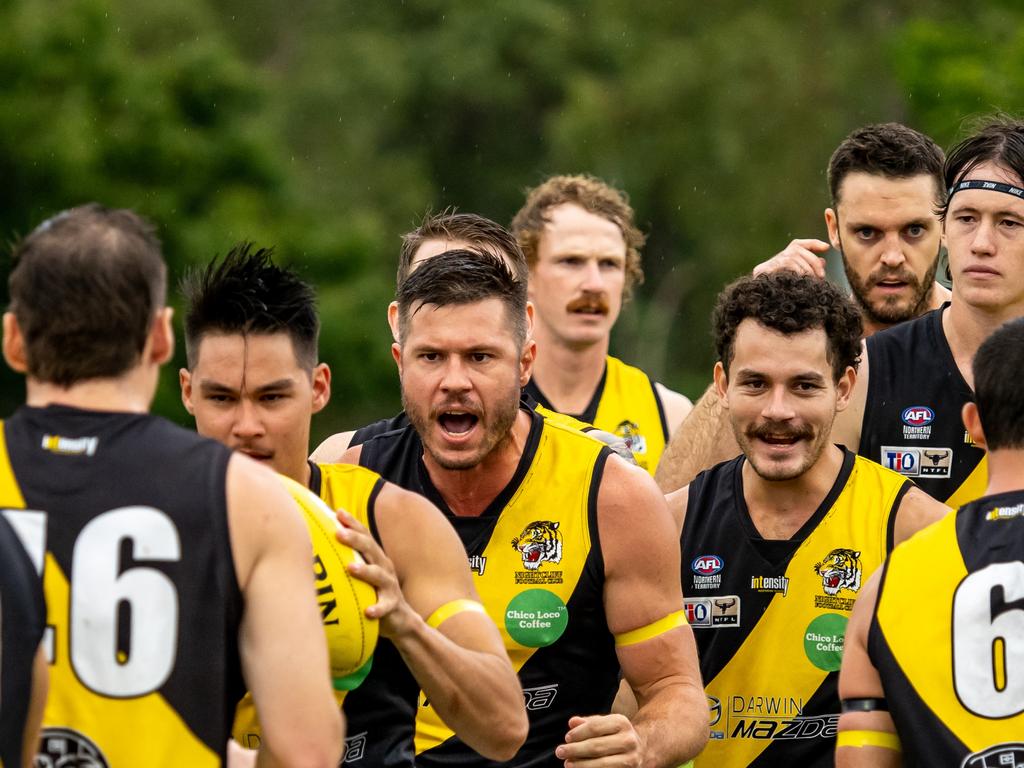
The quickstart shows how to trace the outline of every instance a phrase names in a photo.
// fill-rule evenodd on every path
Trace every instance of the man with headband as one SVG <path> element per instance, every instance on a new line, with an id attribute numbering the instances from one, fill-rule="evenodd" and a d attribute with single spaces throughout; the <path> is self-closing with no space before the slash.
<path id="1" fill-rule="evenodd" d="M 944 165 L 944 182 L 950 194 L 940 211 L 953 281 L 952 301 L 918 318 L 873 335 L 866 340 L 859 382 L 853 393 L 850 407 L 837 417 L 833 431 L 835 441 L 858 448 L 858 453 L 911 478 L 931 496 L 954 507 L 978 498 L 986 485 L 984 451 L 975 445 L 959 421 L 960 408 L 972 398 L 971 360 L 982 342 L 1003 323 L 1024 315 L 1024 201 L 1020 197 L 1024 182 L 1024 121 L 993 120 L 953 149 Z M 739 452 L 725 422 L 724 413 L 693 431 L 688 460 L 693 472 Z M 684 472 L 676 481 L 689 479 Z"/>

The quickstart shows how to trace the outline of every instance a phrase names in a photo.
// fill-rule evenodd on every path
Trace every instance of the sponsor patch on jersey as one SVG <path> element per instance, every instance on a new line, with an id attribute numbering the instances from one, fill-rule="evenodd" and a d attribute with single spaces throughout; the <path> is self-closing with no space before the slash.
<path id="1" fill-rule="evenodd" d="M 691 562 L 691 570 L 693 571 L 692 584 L 693 589 L 715 589 L 721 586 L 721 572 L 724 567 L 724 562 L 722 558 L 716 555 L 700 555 Z"/>
<path id="2" fill-rule="evenodd" d="M 909 477 L 949 477 L 951 472 L 953 453 L 952 449 L 943 447 L 933 448 L 902 446 L 881 446 L 880 462 L 884 467 Z"/>
<path id="3" fill-rule="evenodd" d="M 827 613 L 815 617 L 810 623 L 805 631 L 804 640 L 804 648 L 806 656 L 814 666 L 828 672 L 836 671 L 840 669 L 848 620 L 847 616 L 831 613 Z"/>
<path id="4" fill-rule="evenodd" d="M 479 576 L 483 576 L 485 571 L 487 557 L 480 555 L 471 555 L 468 559 L 470 570 Z"/>
<path id="5" fill-rule="evenodd" d="M 855 602 L 855 598 L 843 597 L 842 592 L 857 593 L 861 584 L 862 568 L 859 558 L 860 551 L 843 548 L 837 548 L 832 550 L 820 561 L 814 565 L 814 572 L 821 576 L 823 595 L 815 595 L 815 607 L 836 610 L 851 611 Z"/>
<path id="6" fill-rule="evenodd" d="M 94 455 L 98 446 L 98 437 L 93 436 L 74 438 L 45 434 L 41 441 L 41 448 L 52 453 L 62 455 L 82 455 L 90 457 Z"/>
<path id="7" fill-rule="evenodd" d="M 993 521 L 1013 519 L 1024 515 L 1024 503 L 1009 507 L 995 507 L 989 510 L 985 515 L 984 519 L 987 521 Z"/>
<path id="8" fill-rule="evenodd" d="M 720 627 L 738 627 L 740 623 L 740 597 L 735 595 L 725 595 L 702 598 L 684 598 L 684 606 L 688 622 L 693 627 L 713 628 Z"/>
<path id="9" fill-rule="evenodd" d="M 710 739 L 725 739 L 725 731 L 714 729 L 722 719 L 722 705 L 720 699 L 714 696 L 706 695 L 710 714 L 710 725 L 711 729 L 710 734 Z"/>
<path id="10" fill-rule="evenodd" d="M 1005 742 L 968 755 L 962 762 L 960 768 L 1017 768 L 1017 766 L 1024 765 L 1024 742 Z"/>
<path id="11" fill-rule="evenodd" d="M 787 597 L 790 578 L 785 576 L 752 576 L 750 586 L 751 590 L 756 592 L 781 594 Z"/>
<path id="12" fill-rule="evenodd" d="M 346 737 L 343 763 L 353 763 L 362 759 L 366 753 L 368 731 L 365 731 L 360 733 Z"/>
<path id="13" fill-rule="evenodd" d="M 614 430 L 614 434 L 622 439 L 631 452 L 635 454 L 646 454 L 646 439 L 641 433 L 637 424 L 628 420 L 622 420 Z"/>
<path id="14" fill-rule="evenodd" d="M 520 552 L 525 571 L 517 571 L 515 575 L 516 584 L 554 584 L 563 582 L 562 570 L 552 571 L 541 566 L 556 565 L 561 562 L 563 541 L 558 521 L 541 521 L 533 522 L 526 526 L 520 535 L 511 540 L 512 547 Z"/>
<path id="15" fill-rule="evenodd" d="M 569 618 L 567 607 L 558 595 L 546 589 L 528 589 L 514 596 L 505 609 L 505 625 L 510 638 L 523 646 L 533 648 L 545 647 L 554 643 L 564 632 L 567 627 Z"/>
<path id="16" fill-rule="evenodd" d="M 802 697 L 766 695 L 733 695 L 726 698 L 725 717 L 725 730 L 730 738 L 749 738 L 763 740 L 788 740 L 835 737 L 837 731 L 839 714 L 809 716 L 803 715 L 805 703 Z"/>
<path id="17" fill-rule="evenodd" d="M 916 405 L 905 408 L 900 415 L 903 423 L 903 439 L 929 439 L 931 435 L 931 425 L 935 417 L 934 411 L 928 406 Z"/>
<path id="18" fill-rule="evenodd" d="M 47 727 L 42 730 L 35 764 L 46 766 L 76 766 L 76 768 L 109 768 L 109 763 L 97 745 L 85 735 L 73 729 L 58 727 Z"/>
<path id="19" fill-rule="evenodd" d="M 544 685 L 523 689 L 525 701 L 525 708 L 529 711 L 537 711 L 547 709 L 551 707 L 557 694 L 558 688 L 558 683 Z"/>

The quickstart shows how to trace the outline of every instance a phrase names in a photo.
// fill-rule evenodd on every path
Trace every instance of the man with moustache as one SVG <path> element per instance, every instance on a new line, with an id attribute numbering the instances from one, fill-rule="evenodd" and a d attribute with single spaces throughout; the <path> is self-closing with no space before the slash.
<path id="1" fill-rule="evenodd" d="M 688 398 L 652 380 L 648 374 L 609 355 L 610 333 L 624 302 L 643 278 L 640 253 L 645 238 L 635 224 L 633 211 L 624 193 L 591 176 L 553 176 L 529 192 L 525 204 L 512 220 L 512 229 L 529 263 L 530 298 L 536 309 L 537 360 L 525 392 L 542 405 L 624 438 L 639 465 L 653 474 L 669 437 L 693 407 Z"/>
<path id="2" fill-rule="evenodd" d="M 381 473 L 385 478 L 431 499 L 447 514 L 477 566 L 473 577 L 488 612 L 498 625 L 526 693 L 530 730 L 525 745 L 510 766 L 605 765 L 676 766 L 695 755 L 707 737 L 707 715 L 691 633 L 683 617 L 672 523 L 662 496 L 646 473 L 613 456 L 600 442 L 544 418 L 520 402 L 520 389 L 530 375 L 535 345 L 527 336 L 526 287 L 500 259 L 487 254 L 454 250 L 424 261 L 398 288 L 399 339 L 393 347 L 410 426 L 378 436 L 348 451 L 345 458 Z M 484 766 L 484 762 L 449 732 L 429 706 L 423 706 L 417 736 L 417 765 Z M 617 690 L 620 670 L 637 695 L 639 707 L 634 718 L 607 714 Z"/>
<path id="3" fill-rule="evenodd" d="M 991 121 L 951 150 L 944 167 L 944 183 L 949 197 L 939 210 L 953 278 L 952 300 L 939 308 L 866 338 L 859 385 L 853 393 L 850 407 L 838 416 L 833 433 L 836 441 L 857 449 L 859 454 L 912 478 L 925 492 L 955 508 L 980 496 L 986 484 L 985 452 L 975 445 L 959 420 L 960 407 L 972 398 L 970 361 L 983 340 L 1004 322 L 1024 315 L 1024 240 L 1018 232 L 1024 225 L 1024 203 L 1018 191 L 1024 187 L 1024 122 L 999 119 Z M 725 426 L 720 405 L 701 410 L 689 420 L 679 442 L 688 449 L 671 480 L 685 479 L 691 472 L 734 454 L 737 449 Z M 663 488 L 672 484 L 663 478 Z"/>
<path id="4" fill-rule="evenodd" d="M 739 279 L 720 295 L 713 317 L 713 334 L 718 355 L 713 378 L 742 454 L 699 475 L 692 484 L 668 497 L 681 526 L 683 584 L 689 619 L 697 638 L 706 690 L 713 710 L 712 737 L 696 766 L 831 766 L 840 707 L 836 690 L 844 629 L 862 583 L 894 544 L 949 511 L 901 476 L 832 443 L 831 428 L 837 415 L 847 408 L 854 388 L 862 327 L 856 308 L 835 286 L 812 277 L 785 271 Z"/>

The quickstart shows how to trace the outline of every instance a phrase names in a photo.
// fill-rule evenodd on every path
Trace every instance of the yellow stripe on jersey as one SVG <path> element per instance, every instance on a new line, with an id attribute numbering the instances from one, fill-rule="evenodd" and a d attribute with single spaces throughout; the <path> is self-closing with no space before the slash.
<path id="1" fill-rule="evenodd" d="M 615 646 L 620 647 L 637 644 L 661 635 L 675 628 L 687 625 L 685 611 L 680 610 L 642 627 L 615 636 Z"/>
<path id="2" fill-rule="evenodd" d="M 441 606 L 433 612 L 426 622 L 429 626 L 436 629 L 442 624 L 450 618 L 458 614 L 466 612 L 477 612 L 486 615 L 486 611 L 481 603 L 477 601 L 469 599 L 456 599 Z"/>
<path id="3" fill-rule="evenodd" d="M 634 454 L 637 464 L 653 475 L 665 447 L 665 433 L 658 399 L 651 380 L 646 373 L 609 355 L 606 360 L 606 372 L 604 389 L 594 419 L 594 427 L 613 434 L 625 440 Z"/>
<path id="4" fill-rule="evenodd" d="M 984 495 L 988 481 L 987 453 L 979 462 L 961 485 L 944 503 L 955 510 L 964 505 L 980 498 Z"/>
<path id="5" fill-rule="evenodd" d="M 855 748 L 870 747 L 883 748 L 899 752 L 901 748 L 900 740 L 895 733 L 880 731 L 858 730 L 846 730 L 839 732 L 837 739 L 837 747 L 851 747 Z"/>
<path id="6" fill-rule="evenodd" d="M 24 509 L 26 505 L 22 494 L 13 472 L 6 444 L 4 422 L 0 419 L 0 507 L 14 509 Z"/>

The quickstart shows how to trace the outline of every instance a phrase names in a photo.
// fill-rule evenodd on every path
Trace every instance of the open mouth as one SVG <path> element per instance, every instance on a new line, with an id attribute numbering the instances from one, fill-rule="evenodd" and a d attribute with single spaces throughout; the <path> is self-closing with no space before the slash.
<path id="1" fill-rule="evenodd" d="M 778 446 L 791 446 L 796 444 L 801 438 L 798 436 L 793 435 L 785 436 L 759 435 L 758 438 L 769 445 Z"/>
<path id="2" fill-rule="evenodd" d="M 443 430 L 450 435 L 463 435 L 471 431 L 480 419 L 471 413 L 451 411 L 446 411 L 441 413 L 438 418 L 438 422 Z"/>
<path id="3" fill-rule="evenodd" d="M 273 453 L 270 452 L 247 448 L 239 448 L 238 451 L 243 454 L 255 460 L 263 462 L 270 461 L 273 457 Z"/>
<path id="4" fill-rule="evenodd" d="M 824 583 L 826 587 L 833 588 L 838 588 L 840 581 L 840 576 L 834 573 L 830 573 L 825 575 L 824 579 Z"/>

